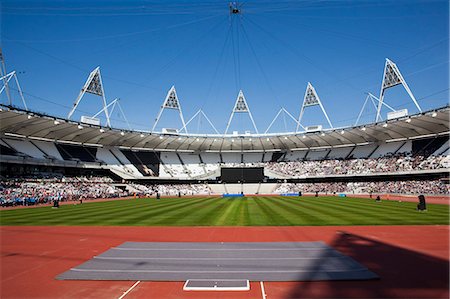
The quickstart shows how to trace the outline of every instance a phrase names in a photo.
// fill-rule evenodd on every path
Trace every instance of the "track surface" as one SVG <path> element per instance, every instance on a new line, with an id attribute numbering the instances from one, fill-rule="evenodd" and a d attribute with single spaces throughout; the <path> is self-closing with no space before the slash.
<path id="1" fill-rule="evenodd" d="M 241 292 L 188 292 L 182 290 L 183 282 L 143 282 L 137 283 L 129 281 L 61 281 L 54 279 L 57 275 L 88 260 L 112 247 L 117 246 L 126 241 L 143 242 L 254 242 L 321 241 L 349 256 L 379 275 L 381 279 L 372 281 L 281 282 L 265 282 L 264 287 L 267 299 L 282 298 L 449 298 L 449 226 L 426 226 L 292 227 L 34 227 L 19 226 L 0 227 L 1 239 L 1 298 L 118 298 L 127 291 L 126 298 L 262 298 L 260 283 L 251 282 L 251 291 Z"/>

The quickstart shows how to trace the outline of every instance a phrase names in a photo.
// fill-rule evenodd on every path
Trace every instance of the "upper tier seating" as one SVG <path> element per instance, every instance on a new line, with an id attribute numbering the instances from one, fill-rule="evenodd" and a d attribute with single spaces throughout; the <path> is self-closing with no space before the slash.
<path id="1" fill-rule="evenodd" d="M 115 153 L 112 148 L 98 148 L 96 159 L 108 165 L 113 172 L 123 178 L 130 179 L 142 177 L 142 175 L 135 166 L 130 163 L 124 156 L 121 158 L 119 157 L 121 153 L 118 149 Z"/>
<path id="2" fill-rule="evenodd" d="M 327 157 L 327 159 L 345 159 L 351 152 L 354 148 L 355 147 L 341 147 L 339 148 L 333 148 L 329 153 Z"/>
<path id="3" fill-rule="evenodd" d="M 378 148 L 373 152 L 369 158 L 378 158 L 391 154 L 397 153 L 399 149 L 403 147 L 403 143 L 405 142 L 389 142 L 391 143 L 386 143 L 380 144 Z"/>
<path id="4" fill-rule="evenodd" d="M 390 173 L 408 171 L 417 171 L 449 168 L 450 160 L 447 156 L 449 152 L 448 136 L 443 136 L 436 138 L 430 138 L 422 140 L 402 141 L 324 149 L 300 150 L 296 151 L 259 153 L 251 152 L 203 152 L 199 153 L 139 151 L 109 147 L 94 147 L 66 144 L 57 144 L 45 141 L 4 137 L 0 139 L 1 152 L 2 156 L 13 161 L 25 161 L 44 160 L 46 164 L 61 161 L 74 161 L 79 164 L 84 162 L 95 163 L 92 167 L 108 169 L 125 179 L 132 179 L 155 176 L 171 179 L 186 179 L 190 180 L 214 178 L 220 175 L 220 167 L 264 167 L 266 175 L 273 178 L 305 177 L 331 175 L 360 175 L 378 173 Z"/>
<path id="5" fill-rule="evenodd" d="M 78 145 L 58 144 L 57 142 L 56 147 L 63 158 L 65 160 L 70 160 L 86 162 L 97 162 L 96 158 L 96 154 L 97 148 L 87 147 Z"/>
<path id="6" fill-rule="evenodd" d="M 160 161 L 159 154 L 155 152 L 141 151 L 121 150 L 125 156 L 139 171 L 142 175 L 147 176 L 159 176 Z"/>
<path id="7" fill-rule="evenodd" d="M 31 142 L 27 140 L 21 140 L 9 139 L 5 142 L 13 148 L 18 152 L 21 152 L 33 158 L 42 159 L 46 158 L 47 157 L 45 153 L 43 152 L 38 148 Z"/>

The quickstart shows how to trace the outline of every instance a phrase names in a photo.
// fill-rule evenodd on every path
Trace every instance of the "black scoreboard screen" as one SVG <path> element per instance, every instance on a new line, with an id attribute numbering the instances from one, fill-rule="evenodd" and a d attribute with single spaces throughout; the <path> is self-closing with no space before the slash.
<path id="1" fill-rule="evenodd" d="M 258 183 L 263 181 L 264 177 L 264 168 L 260 167 L 242 168 L 228 168 L 224 167 L 226 168 L 221 168 L 221 181 L 227 183 Z"/>

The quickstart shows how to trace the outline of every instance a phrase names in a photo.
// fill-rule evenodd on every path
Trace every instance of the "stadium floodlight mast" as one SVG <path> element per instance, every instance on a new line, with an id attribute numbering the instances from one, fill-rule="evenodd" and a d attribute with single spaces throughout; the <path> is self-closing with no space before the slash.
<path id="1" fill-rule="evenodd" d="M 380 118 L 381 109 L 383 104 L 385 91 L 390 88 L 401 84 L 407 92 L 419 111 L 419 112 L 423 112 L 406 82 L 400 72 L 396 64 L 387 58 L 386 59 L 385 65 L 379 100 L 379 105 L 378 103 L 377 113 L 375 121 L 378 122 Z"/>
<path id="2" fill-rule="evenodd" d="M 202 114 L 214 130 L 217 133 L 215 134 L 220 134 L 214 125 L 210 120 L 206 114 L 202 109 L 199 109 L 186 123 L 179 131 L 181 131 L 186 128 L 193 119 L 198 116 L 199 117 L 201 117 Z"/>
<path id="3" fill-rule="evenodd" d="M 109 111 L 109 115 L 112 115 L 116 106 L 117 106 L 129 129 L 132 130 L 132 129 L 129 122 L 128 121 L 122 108 L 119 101 L 120 101 L 120 98 L 117 98 L 115 99 L 105 107 L 103 108 L 98 112 L 92 116 L 92 118 L 96 118 L 96 117 L 107 109 L 111 106 L 112 106 L 110 110 Z"/>
<path id="4" fill-rule="evenodd" d="M 254 128 L 257 134 L 259 134 L 259 133 L 253 118 L 249 107 L 247 103 L 244 95 L 242 90 L 240 90 L 238 95 L 233 109 L 227 124 L 226 129 L 224 134 L 227 134 L 228 130 L 233 118 L 235 113 L 247 113 L 249 116 L 252 122 Z"/>
<path id="5" fill-rule="evenodd" d="M 3 82 L 3 86 L 0 90 L 0 95 L 4 90 L 6 94 L 9 102 L 10 107 L 12 104 L 12 98 L 10 92 L 9 86 L 9 82 L 13 77 L 17 86 L 17 89 L 25 108 L 25 110 L 28 110 L 27 105 L 16 74 L 16 71 L 13 71 L 8 74 L 5 75 L 0 78 Z"/>
<path id="6" fill-rule="evenodd" d="M 367 93 L 367 95 L 364 103 L 359 114 L 354 126 L 358 125 L 359 121 L 361 117 L 365 107 L 369 99 L 370 99 L 376 111 L 378 110 L 376 102 L 379 103 L 380 103 L 380 99 L 375 96 L 371 93 Z M 381 104 L 385 106 L 393 112 L 397 111 L 389 105 L 386 103 L 384 102 Z M 383 119 L 380 114 L 380 120 L 384 120 Z"/>
<path id="7" fill-rule="evenodd" d="M 3 83 L 3 85 L 1 89 L 0 90 L 0 96 L 4 90 L 7 97 L 9 106 L 12 106 L 12 99 L 9 85 L 12 78 L 14 78 L 17 88 L 17 90 L 20 96 L 25 108 L 25 110 L 28 110 L 26 102 L 20 85 L 17 76 L 16 71 L 13 71 L 9 73 L 7 73 L 4 58 L 2 53 L 2 49 L 0 47 L 0 60 L 1 64 L 0 71 L 0 79 Z"/>
<path id="8" fill-rule="evenodd" d="M 300 125 L 301 127 L 301 120 L 304 114 L 304 112 L 307 107 L 315 106 L 319 105 L 321 109 L 327 120 L 330 127 L 333 128 L 333 126 L 327 114 L 317 93 L 315 89 L 310 82 L 308 82 L 304 97 L 303 103 L 301 109 L 297 125 L 296 131 L 297 133 Z"/>
<path id="9" fill-rule="evenodd" d="M 305 129 L 292 114 L 287 111 L 283 106 L 278 112 L 272 121 L 269 125 L 267 129 L 265 130 L 264 134 L 268 133 L 268 132 L 272 126 L 278 118 L 281 113 L 284 113 L 288 115 L 297 125 L 303 127 L 301 128 Z"/>
<path id="10" fill-rule="evenodd" d="M 107 122 L 107 127 L 111 127 L 110 123 L 110 119 L 107 107 L 105 94 L 104 90 L 100 71 L 100 67 L 96 67 L 90 74 L 88 78 L 74 103 L 73 107 L 69 113 L 67 118 L 70 119 L 86 92 L 98 96 L 102 98 L 103 106 L 102 110 L 105 114 Z"/>
<path id="11" fill-rule="evenodd" d="M 181 106 L 176 91 L 175 86 L 172 86 L 168 92 L 165 99 L 155 120 L 155 122 L 151 130 L 153 133 L 160 119 L 162 114 L 165 109 L 171 109 L 176 110 L 179 112 L 179 116 L 181 120 L 184 130 L 187 135 L 187 130 L 183 115 Z"/>

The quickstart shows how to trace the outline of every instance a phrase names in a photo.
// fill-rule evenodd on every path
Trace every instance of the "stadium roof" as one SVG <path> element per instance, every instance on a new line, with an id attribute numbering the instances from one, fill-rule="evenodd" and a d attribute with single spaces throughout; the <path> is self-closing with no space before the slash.
<path id="1" fill-rule="evenodd" d="M 87 124 L 20 109 L 10 106 L 0 105 L 0 132 L 2 136 L 52 141 L 63 143 L 82 144 L 88 146 L 116 146 L 140 150 L 175 151 L 185 152 L 206 151 L 267 151 L 315 149 L 361 145 L 369 143 L 397 141 L 449 134 L 449 106 L 391 120 L 358 126 L 342 128 L 326 129 L 313 132 L 290 133 L 252 134 L 245 135 L 221 134 L 168 134 L 123 130 Z"/>

